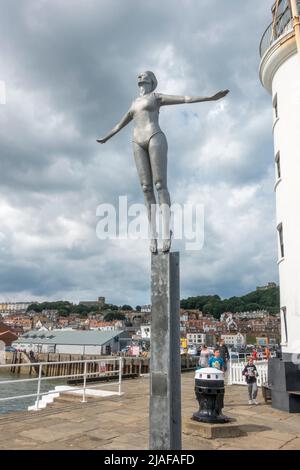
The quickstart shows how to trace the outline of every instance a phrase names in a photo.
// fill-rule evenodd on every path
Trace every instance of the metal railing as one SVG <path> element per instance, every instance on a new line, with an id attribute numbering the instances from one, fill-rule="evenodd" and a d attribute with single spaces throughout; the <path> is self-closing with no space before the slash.
<path id="1" fill-rule="evenodd" d="M 250 356 L 251 357 L 255 357 L 253 356 L 252 356 L 252 352 L 247 352 L 249 353 L 230 353 L 230 360 L 233 362 L 246 362 Z M 255 360 L 259 361 L 266 360 L 268 359 L 266 355 L 263 353 L 259 353 L 258 352 L 257 357 Z M 270 357 L 276 357 L 276 353 L 275 352 L 271 352 L 270 355 Z"/>
<path id="2" fill-rule="evenodd" d="M 14 368 L 22 369 L 27 367 L 36 369 L 37 377 L 24 379 L 18 378 L 17 379 L 0 381 L 0 388 L 6 385 L 16 385 L 24 383 L 32 383 L 37 382 L 37 389 L 36 393 L 25 394 L 2 397 L 0 399 L 0 403 L 6 401 L 36 398 L 35 409 L 39 411 L 41 398 L 53 394 L 57 394 L 57 390 L 50 390 L 46 392 L 41 391 L 41 385 L 46 381 L 68 379 L 82 379 L 83 387 L 60 387 L 60 393 L 68 392 L 72 393 L 72 389 L 77 393 L 82 390 L 82 402 L 87 402 L 87 391 L 91 388 L 97 388 L 100 392 L 99 387 L 116 386 L 118 387 L 117 395 L 122 395 L 122 380 L 123 358 L 118 356 L 117 358 L 94 359 L 70 361 L 42 362 L 11 364 L 0 364 L 0 370 Z M 83 372 L 78 372 L 63 374 L 52 376 L 43 376 L 43 368 L 50 366 L 67 365 L 82 364 L 83 368 Z M 105 370 L 108 362 L 117 362 L 119 367 L 114 370 Z M 116 381 L 105 383 L 97 381 L 96 378 L 108 378 L 111 377 L 116 377 Z M 95 365 L 99 364 L 98 371 L 93 371 L 89 370 L 89 363 L 95 368 Z M 94 378 L 97 383 L 92 385 L 87 381 Z"/>
<path id="3" fill-rule="evenodd" d="M 229 354 L 229 358 L 228 362 L 235 363 L 240 363 L 245 364 L 249 358 L 249 357 L 253 357 L 251 352 L 247 352 L 241 353 L 233 352 L 235 353 L 230 352 Z M 254 360 L 258 362 L 266 361 L 267 360 L 267 356 L 263 353 L 258 353 L 258 357 Z M 196 364 L 197 365 L 199 360 L 201 356 L 199 355 L 194 355 L 191 357 L 195 358 Z M 276 356 L 275 352 L 270 353 L 270 357 L 274 357 Z M 213 357 L 214 353 L 211 353 L 210 357 Z"/>
<path id="4" fill-rule="evenodd" d="M 281 11 L 278 14 L 275 22 L 272 22 L 265 31 L 262 37 L 259 48 L 260 57 L 262 57 L 268 49 L 278 38 L 284 34 L 293 31 L 293 21 L 291 12 L 289 2 L 287 2 L 285 8 Z M 297 0 L 298 9 L 300 9 L 300 0 Z"/>

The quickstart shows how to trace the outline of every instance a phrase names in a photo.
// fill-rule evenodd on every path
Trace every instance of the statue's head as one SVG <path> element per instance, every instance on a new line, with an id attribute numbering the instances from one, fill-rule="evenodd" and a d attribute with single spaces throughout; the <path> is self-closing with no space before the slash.
<path id="1" fill-rule="evenodd" d="M 146 83 L 151 85 L 151 91 L 154 91 L 156 88 L 158 83 L 154 73 L 151 71 L 146 71 L 139 74 L 138 79 L 138 85 L 140 85 Z"/>

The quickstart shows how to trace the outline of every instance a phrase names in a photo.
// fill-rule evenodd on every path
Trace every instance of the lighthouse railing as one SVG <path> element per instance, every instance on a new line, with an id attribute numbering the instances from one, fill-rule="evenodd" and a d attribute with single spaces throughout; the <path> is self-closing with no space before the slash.
<path id="1" fill-rule="evenodd" d="M 277 16 L 276 20 L 271 23 L 265 31 L 262 37 L 259 48 L 260 57 L 262 57 L 272 44 L 281 36 L 293 30 L 293 22 L 290 8 L 287 3 L 286 8 Z M 300 0 L 297 1 L 299 11 L 300 9 Z"/>

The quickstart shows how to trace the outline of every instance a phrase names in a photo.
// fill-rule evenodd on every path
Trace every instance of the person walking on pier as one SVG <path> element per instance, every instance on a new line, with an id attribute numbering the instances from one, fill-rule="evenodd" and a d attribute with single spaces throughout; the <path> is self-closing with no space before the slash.
<path id="1" fill-rule="evenodd" d="M 225 343 L 224 339 L 223 338 L 220 342 L 220 346 L 219 350 L 220 352 L 220 356 L 222 359 L 224 363 L 224 372 L 226 372 L 227 368 L 227 361 L 228 361 L 230 357 L 228 349 Z"/>
<path id="2" fill-rule="evenodd" d="M 248 361 L 244 368 L 242 372 L 242 375 L 246 377 L 246 382 L 248 386 L 249 404 L 253 404 L 257 405 L 258 403 L 256 399 L 257 397 L 258 389 L 257 384 L 257 380 L 258 372 L 253 360 L 253 357 L 249 357 Z"/>
<path id="3" fill-rule="evenodd" d="M 214 368 L 218 369 L 224 372 L 224 362 L 222 358 L 220 357 L 220 353 L 219 349 L 215 349 L 214 354 L 214 356 L 209 359 L 208 366 Z"/>
<path id="4" fill-rule="evenodd" d="M 208 367 L 209 360 L 211 356 L 211 352 L 210 351 L 204 343 L 201 348 L 199 360 L 199 367 L 204 368 Z"/>

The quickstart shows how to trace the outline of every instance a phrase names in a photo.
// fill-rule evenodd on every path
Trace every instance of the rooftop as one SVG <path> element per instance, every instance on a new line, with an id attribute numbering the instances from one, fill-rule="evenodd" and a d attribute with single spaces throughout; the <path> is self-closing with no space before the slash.
<path id="1" fill-rule="evenodd" d="M 147 377 L 142 378 L 123 382 L 124 395 L 120 397 L 110 397 L 97 400 L 89 398 L 87 403 L 83 404 L 76 398 L 61 400 L 45 410 L 37 412 L 23 412 L 8 414 L 0 417 L 0 449 L 48 449 L 52 450 L 67 449 L 106 449 L 111 450 L 148 449 L 148 417 L 149 381 Z M 247 404 L 247 386 L 228 386 L 226 389 L 224 413 L 236 419 L 245 435 L 239 437 L 221 438 L 210 440 L 183 432 L 183 449 L 187 450 L 206 449 L 211 450 L 266 449 L 273 450 L 300 449 L 300 414 L 290 414 L 272 409 L 270 405 L 262 404 L 256 406 Z M 182 377 L 182 410 L 183 424 L 189 423 L 192 413 L 198 409 L 194 394 L 194 373 L 184 373 Z M 261 392 L 258 399 L 262 401 Z"/>
<path id="2" fill-rule="evenodd" d="M 19 343 L 44 344 L 84 345 L 97 345 L 104 344 L 113 338 L 123 333 L 123 330 L 103 331 L 62 331 L 53 330 L 47 331 L 36 331 L 32 330 L 21 336 L 15 343 Z"/>

